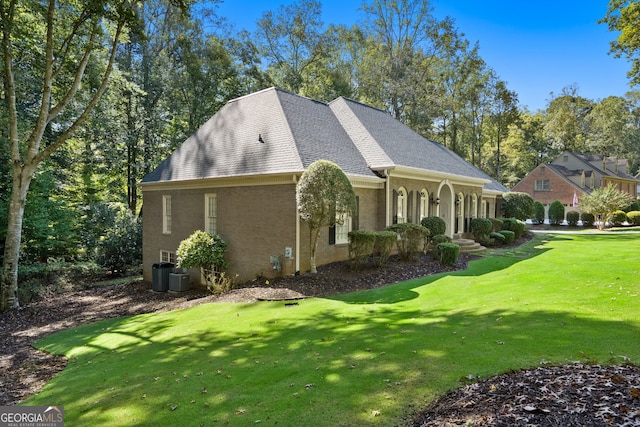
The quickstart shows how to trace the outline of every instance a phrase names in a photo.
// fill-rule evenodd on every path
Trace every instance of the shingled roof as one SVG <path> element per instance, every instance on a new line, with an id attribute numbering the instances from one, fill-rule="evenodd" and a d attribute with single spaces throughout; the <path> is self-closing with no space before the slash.
<path id="1" fill-rule="evenodd" d="M 484 181 L 486 189 L 502 192 L 507 189 L 442 145 L 424 138 L 383 111 L 342 97 L 328 104 L 307 98 L 276 88 L 271 88 L 230 101 L 222 108 L 141 182 L 146 183 L 209 178 L 302 172 L 313 162 L 319 159 L 329 160 L 339 165 L 348 175 L 374 177 L 377 171 L 400 166 L 456 175 Z"/>

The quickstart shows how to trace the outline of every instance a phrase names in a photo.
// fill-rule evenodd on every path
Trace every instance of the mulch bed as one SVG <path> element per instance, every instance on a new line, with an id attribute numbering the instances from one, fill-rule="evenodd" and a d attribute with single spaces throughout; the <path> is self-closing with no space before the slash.
<path id="1" fill-rule="evenodd" d="M 463 255 L 453 267 L 443 267 L 426 254 L 417 262 L 403 262 L 393 258 L 383 269 L 367 266 L 355 271 L 346 261 L 320 267 L 315 275 L 306 274 L 278 279 L 257 279 L 221 296 L 208 295 L 203 289 L 195 288 L 183 293 L 152 293 L 150 283 L 137 281 L 127 284 L 93 287 L 55 295 L 11 312 L 0 314 L 0 406 L 17 404 L 40 390 L 43 385 L 66 366 L 66 359 L 36 350 L 32 345 L 35 340 L 61 330 L 100 320 L 122 316 L 178 309 L 209 302 L 253 302 L 261 300 L 289 300 L 308 297 L 320 297 L 379 287 L 392 283 L 442 272 L 464 269 L 473 256 Z M 581 365 L 577 364 L 558 367 L 542 367 L 532 370 L 514 372 L 472 383 L 453 391 L 411 415 L 408 424 L 414 426 L 458 426 L 463 425 L 486 426 L 596 426 L 617 425 L 640 426 L 640 368 L 632 365 L 617 366 Z M 524 243 L 525 238 L 514 245 Z"/>

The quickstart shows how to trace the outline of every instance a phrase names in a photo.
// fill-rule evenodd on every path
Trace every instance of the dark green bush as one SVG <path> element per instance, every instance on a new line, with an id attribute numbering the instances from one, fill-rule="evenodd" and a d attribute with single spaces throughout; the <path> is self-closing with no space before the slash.
<path id="1" fill-rule="evenodd" d="M 637 200 L 632 203 L 626 208 L 623 210 L 628 213 L 629 213 L 633 211 L 640 211 L 640 201 L 638 200 Z"/>
<path id="2" fill-rule="evenodd" d="M 627 219 L 631 225 L 640 225 L 640 211 L 631 211 L 627 213 Z"/>
<path id="3" fill-rule="evenodd" d="M 626 220 L 627 222 L 627 216 L 625 212 L 621 210 L 617 210 L 612 213 L 610 220 L 613 225 L 618 227 L 622 225 Z"/>
<path id="4" fill-rule="evenodd" d="M 514 232 L 515 237 L 513 238 L 516 240 L 520 238 L 524 233 L 526 229 L 526 225 L 525 223 L 514 218 L 504 218 L 503 221 L 503 230 L 508 230 Z"/>
<path id="5" fill-rule="evenodd" d="M 128 209 L 118 212 L 113 227 L 107 231 L 105 238 L 101 241 L 98 247 L 96 261 L 100 265 L 113 272 L 124 272 L 129 266 L 139 265 L 142 261 L 142 224 L 139 218 L 136 218 Z"/>
<path id="6" fill-rule="evenodd" d="M 584 212 L 581 215 L 581 219 L 584 227 L 590 227 L 594 225 L 595 221 L 595 217 L 593 214 Z"/>
<path id="7" fill-rule="evenodd" d="M 500 233 L 501 232 L 491 232 L 489 236 L 491 240 L 494 245 L 501 245 L 505 244 L 506 239 L 505 235 Z"/>
<path id="8" fill-rule="evenodd" d="M 567 212 L 566 217 L 568 224 L 572 226 L 576 226 L 579 220 L 580 216 L 579 212 L 575 211 L 571 211 Z"/>
<path id="9" fill-rule="evenodd" d="M 565 213 L 565 208 L 561 201 L 555 200 L 557 201 L 552 202 L 549 208 L 549 223 L 552 225 L 560 225 L 564 221 Z"/>
<path id="10" fill-rule="evenodd" d="M 487 239 L 489 235 L 493 229 L 493 224 L 491 220 L 486 218 L 472 218 L 470 222 L 470 230 L 474 236 L 474 240 L 479 241 Z"/>
<path id="11" fill-rule="evenodd" d="M 544 205 L 540 202 L 535 200 L 534 205 L 534 218 L 538 224 L 543 224 L 545 219 L 545 209 Z"/>
<path id="12" fill-rule="evenodd" d="M 436 257 L 442 265 L 453 265 L 457 260 L 460 252 L 460 248 L 457 244 L 451 243 L 439 243 L 436 247 Z"/>
<path id="13" fill-rule="evenodd" d="M 415 259 L 419 252 L 424 250 L 425 239 L 430 235 L 430 230 L 421 225 L 410 223 L 402 223 L 389 226 L 387 230 L 396 232 L 400 238 L 396 240 L 399 257 L 404 260 L 410 260 Z"/>
<path id="14" fill-rule="evenodd" d="M 374 248 L 376 237 L 376 233 L 372 231 L 360 230 L 356 230 L 348 232 L 349 242 L 349 256 L 352 261 L 353 267 L 358 268 L 372 253 Z"/>
<path id="15" fill-rule="evenodd" d="M 441 218 L 437 216 L 431 216 L 421 219 L 421 225 L 429 230 L 431 237 L 438 235 L 444 235 L 446 230 L 446 225 L 445 221 Z"/>
<path id="16" fill-rule="evenodd" d="M 534 200 L 529 194 L 520 192 L 508 192 L 503 194 L 502 205 L 503 215 L 506 217 L 513 217 L 521 220 L 525 220 L 533 217 L 535 212 L 534 209 Z"/>
<path id="17" fill-rule="evenodd" d="M 491 223 L 492 221 L 493 227 L 493 231 L 498 231 L 502 230 L 503 226 L 503 223 L 502 219 L 496 218 L 490 218 Z"/>
<path id="18" fill-rule="evenodd" d="M 378 260 L 377 264 L 381 267 L 386 263 L 392 251 L 398 237 L 397 233 L 393 231 L 379 231 L 375 232 L 376 236 L 374 248 L 374 252 L 378 255 Z"/>
<path id="19" fill-rule="evenodd" d="M 451 242 L 451 238 L 443 234 L 442 234 L 431 237 L 431 242 L 435 251 L 435 246 L 441 243 L 449 243 Z"/>
<path id="20" fill-rule="evenodd" d="M 504 244 L 510 244 L 514 242 L 515 238 L 515 234 L 513 231 L 507 230 L 502 230 L 499 232 L 498 233 L 503 235 L 504 237 Z"/>

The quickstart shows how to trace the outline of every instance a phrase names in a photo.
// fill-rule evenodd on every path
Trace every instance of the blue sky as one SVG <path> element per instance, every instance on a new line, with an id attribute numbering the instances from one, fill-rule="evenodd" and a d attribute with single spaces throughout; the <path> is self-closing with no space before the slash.
<path id="1" fill-rule="evenodd" d="M 521 106 L 528 107 L 530 111 L 546 108 L 551 92 L 559 94 L 565 86 L 574 85 L 579 88 L 579 95 L 596 101 L 611 95 L 623 96 L 629 89 L 626 73 L 630 66 L 624 58 L 617 59 L 608 54 L 609 43 L 616 35 L 607 30 L 606 25 L 596 23 L 606 14 L 608 0 L 557 0 L 553 1 L 543 0 L 434 0 L 434 13 L 437 17 L 452 16 L 455 20 L 458 28 L 472 43 L 477 41 L 480 46 L 480 55 L 508 85 L 509 89 L 518 93 Z M 244 29 L 253 30 L 255 23 L 265 10 L 277 10 L 280 5 L 291 1 L 269 0 L 226 0 L 218 8 L 219 15 L 226 17 L 236 30 Z M 363 19 L 360 9 L 363 0 L 322 0 L 324 23 L 352 25 Z"/>

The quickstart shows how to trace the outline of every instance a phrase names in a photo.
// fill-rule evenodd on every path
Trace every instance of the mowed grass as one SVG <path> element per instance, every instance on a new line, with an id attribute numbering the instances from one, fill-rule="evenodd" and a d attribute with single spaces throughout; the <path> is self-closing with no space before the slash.
<path id="1" fill-rule="evenodd" d="M 58 333 L 36 343 L 39 349 L 68 356 L 70 365 L 25 405 L 64 405 L 66 424 L 112 426 L 135 425 L 160 426 L 240 425 L 321 426 L 398 425 L 445 391 L 465 385 L 468 376 L 484 378 L 515 369 L 578 361 L 611 364 L 640 362 L 640 264 L 638 260 L 639 234 L 539 236 L 519 249 L 492 254 L 472 263 L 466 271 L 419 279 L 328 299 L 308 299 L 290 307 L 279 301 L 250 304 L 207 304 L 185 310 L 106 321 Z"/>

